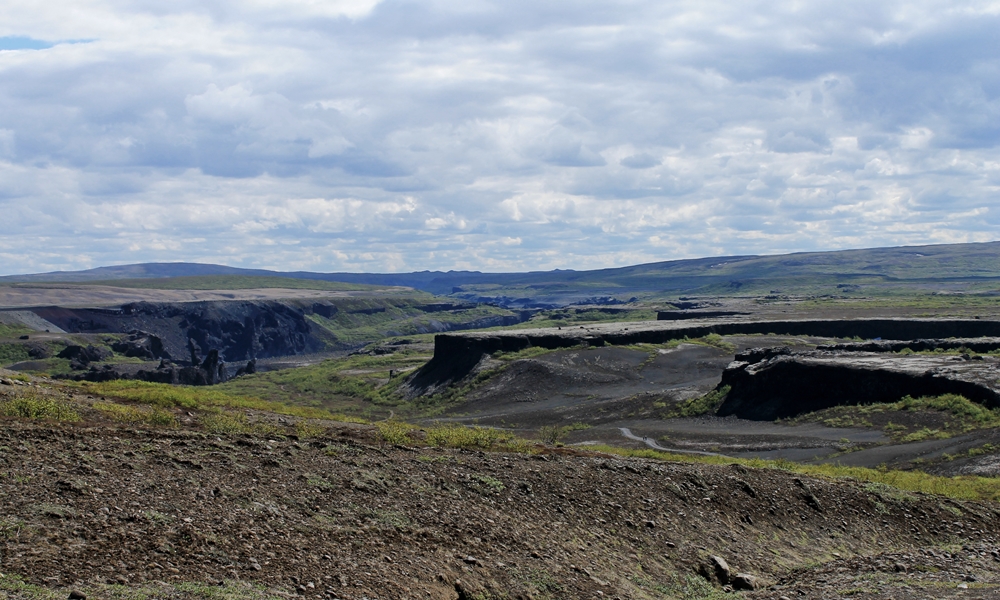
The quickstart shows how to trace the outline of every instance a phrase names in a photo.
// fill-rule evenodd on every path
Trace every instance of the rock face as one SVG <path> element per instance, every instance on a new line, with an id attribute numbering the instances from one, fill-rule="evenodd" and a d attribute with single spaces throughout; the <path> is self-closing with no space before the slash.
<path id="1" fill-rule="evenodd" d="M 160 359 L 171 359 L 170 353 L 165 350 L 162 340 L 158 336 L 137 330 L 133 330 L 127 339 L 116 342 L 111 344 L 111 348 L 115 351 L 128 357 L 133 357 L 151 360 Z"/>
<path id="2" fill-rule="evenodd" d="M 852 320 L 818 319 L 772 321 L 706 320 L 699 321 L 652 321 L 510 331 L 440 334 L 435 337 L 434 358 L 409 378 L 409 386 L 418 395 L 464 377 L 472 371 L 484 355 L 499 351 L 514 352 L 533 347 L 554 349 L 584 346 L 624 345 L 642 343 L 660 344 L 675 339 L 702 337 L 709 334 L 729 335 L 744 334 L 779 334 L 845 338 L 853 337 L 898 339 L 1000 336 L 1000 322 L 974 319 L 856 319 Z"/>
<path id="3" fill-rule="evenodd" d="M 104 348 L 101 348 L 91 345 L 85 347 L 77 345 L 70 345 L 57 354 L 57 357 L 71 360 L 71 367 L 78 370 L 83 369 L 92 362 L 96 362 L 104 360 L 112 356 L 111 352 Z"/>
<path id="4" fill-rule="evenodd" d="M 841 405 L 852 405 L 882 402 L 894 402 L 907 395 L 916 397 L 949 393 L 960 394 L 990 408 L 1000 407 L 1000 364 L 994 356 L 978 361 L 955 356 L 901 355 L 863 352 L 815 351 L 791 353 L 785 348 L 758 349 L 739 354 L 724 373 L 719 387 L 730 386 L 729 394 L 717 412 L 719 416 L 733 415 L 751 420 L 773 420 Z"/>
<path id="5" fill-rule="evenodd" d="M 981 337 L 976 338 L 921 339 L 909 340 L 874 340 L 858 343 L 848 343 L 817 346 L 817 350 L 864 352 L 897 352 L 908 350 L 916 352 L 942 350 L 956 350 L 965 349 L 969 351 L 986 353 L 1000 349 L 1000 337 Z"/>
<path id="6" fill-rule="evenodd" d="M 131 333 L 122 352 L 141 354 L 145 357 L 181 359 L 189 355 L 189 340 L 193 340 L 202 353 L 217 349 L 221 359 L 230 362 L 307 353 L 322 350 L 325 345 L 314 335 L 303 310 L 291 304 L 275 301 L 232 301 L 227 302 L 159 303 L 135 303 L 123 305 L 120 309 L 85 309 L 49 308 L 36 310 L 68 332 L 115 333 Z"/>

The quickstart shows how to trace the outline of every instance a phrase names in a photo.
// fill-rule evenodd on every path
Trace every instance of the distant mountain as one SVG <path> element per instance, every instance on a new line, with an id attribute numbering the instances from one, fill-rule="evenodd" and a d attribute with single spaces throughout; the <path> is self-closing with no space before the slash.
<path id="1" fill-rule="evenodd" d="M 632 296 L 664 298 L 686 295 L 835 294 L 852 293 L 873 294 L 927 292 L 1000 292 L 1000 242 L 918 246 L 801 253 L 770 256 L 729 256 L 659 262 L 626 267 L 584 271 L 561 270 L 519 273 L 485 273 L 474 271 L 428 271 L 396 274 L 283 272 L 192 263 L 153 263 L 105 267 L 81 271 L 0 277 L 0 283 L 31 282 L 77 283 L 120 280 L 229 275 L 282 277 L 385 286 L 406 286 L 436 294 L 516 306 L 536 304 L 562 305 L 583 301 L 611 302 L 625 300 Z"/>

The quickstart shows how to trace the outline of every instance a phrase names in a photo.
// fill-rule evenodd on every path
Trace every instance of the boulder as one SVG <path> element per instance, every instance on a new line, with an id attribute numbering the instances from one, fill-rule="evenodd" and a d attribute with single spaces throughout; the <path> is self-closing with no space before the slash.
<path id="1" fill-rule="evenodd" d="M 77 345 L 69 345 L 56 355 L 57 357 L 67 359 L 83 365 L 104 360 L 111 357 L 112 353 L 109 350 L 91 345 L 85 347 Z"/>
<path id="2" fill-rule="evenodd" d="M 731 583 L 734 590 L 743 590 L 750 591 L 758 589 L 759 585 L 758 580 L 755 576 L 745 573 L 738 573 L 732 578 Z"/>
<path id="3" fill-rule="evenodd" d="M 141 358 L 149 360 L 160 359 L 170 359 L 171 357 L 164 347 L 163 342 L 158 336 L 145 332 L 137 330 L 132 330 L 126 339 L 117 341 L 111 344 L 111 348 L 116 352 L 128 357 L 132 357 Z"/>
<path id="4" fill-rule="evenodd" d="M 717 583 L 724 586 L 730 584 L 730 568 L 727 562 L 721 556 L 711 555 L 700 565 L 699 572 L 706 580 L 712 583 Z"/>

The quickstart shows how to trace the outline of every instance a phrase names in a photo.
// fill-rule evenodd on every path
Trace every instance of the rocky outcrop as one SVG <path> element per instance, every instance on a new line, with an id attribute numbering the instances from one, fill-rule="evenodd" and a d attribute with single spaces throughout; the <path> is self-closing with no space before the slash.
<path id="1" fill-rule="evenodd" d="M 955 393 L 991 408 L 1000 407 L 1000 362 L 992 356 L 981 361 L 952 356 L 918 355 L 898 355 L 860 352 L 814 351 L 791 353 L 785 348 L 757 349 L 739 354 L 723 374 L 719 389 L 729 385 L 729 393 L 717 412 L 719 416 L 734 415 L 741 418 L 756 420 L 770 420 L 789 417 L 841 405 L 855 405 L 882 402 L 894 402 L 907 395 L 914 397 Z"/>
<path id="2" fill-rule="evenodd" d="M 163 342 L 158 336 L 145 332 L 134 330 L 129 333 L 127 338 L 118 341 L 111 344 L 112 350 L 127 357 L 141 358 L 149 360 L 162 359 L 171 359 L 170 353 L 165 350 Z"/>
<path id="3" fill-rule="evenodd" d="M 218 350 L 221 359 L 232 362 L 263 358 L 301 354 L 322 350 L 325 344 L 314 334 L 303 310 L 290 303 L 274 301 L 218 301 L 183 303 L 133 303 L 124 305 L 119 309 L 71 309 L 55 307 L 34 310 L 69 332 L 120 333 L 146 337 L 145 341 L 137 337 L 128 351 L 177 360 L 189 356 L 189 340 L 193 340 L 203 354 L 212 349 Z"/>
<path id="4" fill-rule="evenodd" d="M 127 365 L 106 365 L 101 368 L 92 367 L 85 373 L 71 377 L 76 380 L 92 381 L 96 382 L 125 379 L 179 385 L 205 386 L 218 384 L 228 380 L 228 369 L 216 350 L 211 350 L 198 365 L 177 365 L 167 360 L 162 360 L 156 369 L 127 370 Z M 238 370 L 234 376 L 256 373 L 256 361 L 252 360 Z"/>
<path id="5" fill-rule="evenodd" d="M 111 352 L 105 348 L 98 347 L 91 345 L 85 347 L 78 345 L 69 345 L 56 355 L 57 357 L 71 360 L 70 366 L 73 370 L 80 370 L 85 369 L 90 363 L 102 361 L 112 356 Z"/>
<path id="6" fill-rule="evenodd" d="M 677 339 L 702 337 L 706 335 L 766 334 L 801 335 L 841 338 L 875 338 L 898 339 L 1000 336 L 1000 322 L 974 319 L 857 319 L 851 320 L 807 319 L 778 321 L 746 321 L 728 320 L 624 322 L 595 325 L 468 333 L 446 333 L 435 336 L 434 356 L 426 365 L 412 375 L 409 381 L 414 393 L 434 389 L 468 375 L 484 355 L 500 351 L 514 352 L 533 347 L 554 349 L 584 346 L 624 345 L 642 343 L 658 344 Z"/>
<path id="7" fill-rule="evenodd" d="M 911 340 L 873 340 L 865 342 L 824 345 L 817 346 L 817 350 L 862 352 L 901 352 L 905 350 L 916 352 L 922 352 L 942 350 L 961 350 L 984 353 L 1000 350 L 1000 337 L 982 337 L 978 338 L 921 339 Z"/>

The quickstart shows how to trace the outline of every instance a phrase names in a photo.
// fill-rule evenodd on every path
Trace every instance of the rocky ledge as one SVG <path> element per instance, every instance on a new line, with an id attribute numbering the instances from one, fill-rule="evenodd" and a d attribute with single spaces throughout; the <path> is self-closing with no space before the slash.
<path id="1" fill-rule="evenodd" d="M 842 405 L 856 405 L 880 402 L 894 402 L 907 395 L 914 397 L 955 393 L 991 408 L 1000 407 L 1000 358 L 976 356 L 902 355 L 870 352 L 821 350 L 793 353 L 783 347 L 773 348 L 758 348 L 739 354 L 724 372 L 719 387 L 729 386 L 730 391 L 716 414 L 755 420 L 774 420 Z"/>
<path id="2" fill-rule="evenodd" d="M 972 319 L 816 319 L 763 321 L 706 319 L 702 320 L 625 322 L 580 326 L 481 332 L 439 334 L 435 338 L 434 357 L 410 378 L 409 385 L 412 395 L 430 393 L 469 374 L 487 353 L 514 352 L 534 347 L 553 349 L 581 346 L 625 345 L 640 343 L 663 343 L 675 339 L 702 337 L 709 334 L 729 335 L 764 334 L 800 335 L 838 338 L 892 339 L 905 340 L 924 338 L 936 338 L 1000 336 L 1000 321 Z"/>

